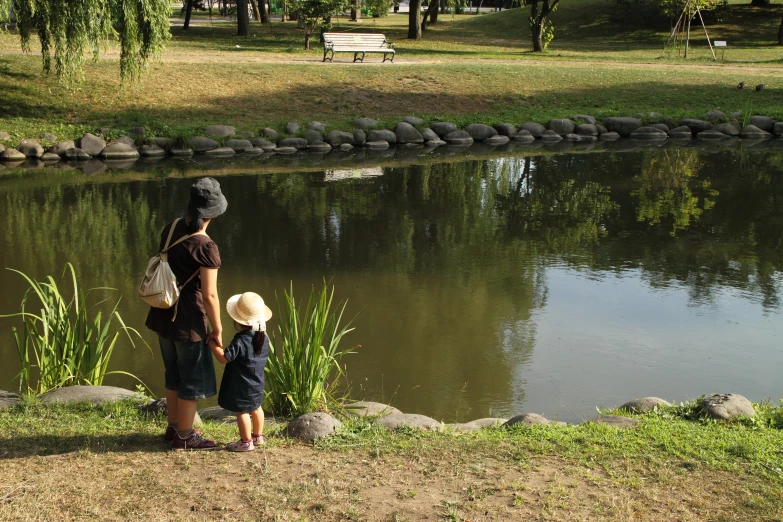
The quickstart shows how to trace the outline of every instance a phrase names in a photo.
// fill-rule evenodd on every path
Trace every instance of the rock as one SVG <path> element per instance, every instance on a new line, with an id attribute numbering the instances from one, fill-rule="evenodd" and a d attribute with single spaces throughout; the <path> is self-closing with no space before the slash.
<path id="1" fill-rule="evenodd" d="M 146 136 L 146 131 L 144 127 L 135 127 L 129 131 L 129 135 L 134 138 L 136 139 L 143 140 Z"/>
<path id="2" fill-rule="evenodd" d="M 202 419 L 218 422 L 227 423 L 233 423 L 237 422 L 237 414 L 224 409 L 219 406 L 214 406 L 212 407 L 204 408 L 199 413 Z"/>
<path id="3" fill-rule="evenodd" d="M 645 118 L 645 114 L 643 113 L 637 113 L 632 116 L 633 118 L 641 120 Z"/>
<path id="4" fill-rule="evenodd" d="M 411 116 L 407 116 L 403 118 L 403 122 L 407 123 L 415 127 L 423 124 L 426 122 L 422 119 L 417 117 Z"/>
<path id="5" fill-rule="evenodd" d="M 726 114 L 720 111 L 716 110 L 712 110 L 707 112 L 703 115 L 703 119 L 709 122 L 714 123 L 719 122 L 719 121 L 727 118 Z"/>
<path id="6" fill-rule="evenodd" d="M 427 431 L 440 431 L 443 427 L 442 423 L 423 415 L 398 413 L 385 416 L 375 420 L 374 424 L 391 430 L 407 427 L 415 428 Z"/>
<path id="7" fill-rule="evenodd" d="M 308 147 L 308 151 L 319 153 L 327 153 L 332 150 L 332 146 L 322 141 L 315 141 L 310 143 Z"/>
<path id="8" fill-rule="evenodd" d="M 599 132 L 597 127 L 595 124 L 586 123 L 578 125 L 574 128 L 574 133 L 578 135 L 585 136 L 598 136 Z"/>
<path id="9" fill-rule="evenodd" d="M 443 138 L 448 134 L 456 130 L 457 130 L 457 126 L 450 122 L 436 122 L 430 124 L 430 129 L 434 131 L 441 139 Z"/>
<path id="10" fill-rule="evenodd" d="M 41 157 L 40 159 L 45 162 L 56 162 L 60 160 L 60 156 L 57 154 L 52 153 L 48 152 L 45 152 Z"/>
<path id="11" fill-rule="evenodd" d="M 572 142 L 592 142 L 597 141 L 598 137 L 596 136 L 591 136 L 575 134 L 572 133 L 565 136 L 565 140 Z"/>
<path id="12" fill-rule="evenodd" d="M 493 126 L 497 133 L 502 136 L 506 136 L 510 138 L 514 136 L 517 132 L 516 128 L 513 124 L 507 123 L 500 123 L 502 124 L 497 124 Z"/>
<path id="13" fill-rule="evenodd" d="M 123 144 L 135 147 L 136 141 L 132 138 L 128 136 L 121 136 L 111 142 L 110 145 L 113 144 Z"/>
<path id="14" fill-rule="evenodd" d="M 17 150 L 23 154 L 28 158 L 39 158 L 44 154 L 44 149 L 38 141 L 30 139 L 22 140 L 17 148 Z"/>
<path id="15" fill-rule="evenodd" d="M 470 134 L 466 131 L 462 130 L 455 130 L 442 137 L 443 141 L 447 142 L 448 144 L 459 145 L 469 145 L 474 141 Z"/>
<path id="16" fill-rule="evenodd" d="M 493 128 L 487 125 L 475 123 L 468 125 L 464 130 L 472 137 L 474 141 L 483 141 L 487 139 L 497 135 L 497 131 Z"/>
<path id="17" fill-rule="evenodd" d="M 495 135 L 483 141 L 483 143 L 489 145 L 498 146 L 507 144 L 511 139 L 507 136 L 499 135 Z"/>
<path id="18" fill-rule="evenodd" d="M 679 119 L 678 125 L 687 127 L 691 130 L 692 134 L 697 134 L 703 131 L 712 129 L 712 123 L 702 120 L 689 118 Z"/>
<path id="19" fill-rule="evenodd" d="M 395 133 L 389 130 L 381 129 L 383 130 L 371 130 L 367 132 L 367 142 L 386 141 L 391 145 L 396 143 L 397 137 Z"/>
<path id="20" fill-rule="evenodd" d="M 238 131 L 237 135 L 249 140 L 255 137 L 255 134 L 251 131 Z"/>
<path id="21" fill-rule="evenodd" d="M 548 122 L 546 126 L 548 130 L 552 130 L 561 136 L 566 136 L 566 135 L 574 133 L 575 127 L 574 122 L 568 119 L 553 119 Z"/>
<path id="22" fill-rule="evenodd" d="M 653 123 L 646 126 L 658 129 L 666 133 L 670 130 L 670 128 L 667 124 L 663 123 Z"/>
<path id="23" fill-rule="evenodd" d="M 253 146 L 257 148 L 260 148 L 266 151 L 268 150 L 272 150 L 276 148 L 275 144 L 267 140 L 260 138 L 252 138 L 250 141 Z"/>
<path id="24" fill-rule="evenodd" d="M 7 148 L 0 155 L 0 159 L 4 161 L 24 161 L 27 157 L 21 152 L 15 149 Z"/>
<path id="25" fill-rule="evenodd" d="M 753 417 L 756 413 L 750 401 L 742 395 L 731 394 L 715 394 L 700 401 L 699 406 L 701 413 L 715 419 L 726 420 L 738 417 Z"/>
<path id="26" fill-rule="evenodd" d="M 254 148 L 253 144 L 249 140 L 243 139 L 229 139 L 224 142 L 224 146 L 232 149 L 237 152 L 243 152 Z"/>
<path id="27" fill-rule="evenodd" d="M 0 410 L 12 407 L 18 403 L 19 399 L 18 395 L 13 393 L 0 390 Z"/>
<path id="28" fill-rule="evenodd" d="M 367 140 L 366 133 L 360 129 L 355 129 L 352 134 L 353 138 L 352 144 L 355 146 L 363 146 Z"/>
<path id="29" fill-rule="evenodd" d="M 363 401 L 360 401 L 347 404 L 344 407 L 345 412 L 356 416 L 365 417 L 375 417 L 393 414 L 401 414 L 401 411 L 389 405 L 375 402 Z"/>
<path id="30" fill-rule="evenodd" d="M 423 143 L 424 139 L 422 135 L 412 124 L 405 122 L 399 122 L 395 128 L 394 133 L 395 134 L 397 143 L 403 144 L 416 143 Z"/>
<path id="31" fill-rule="evenodd" d="M 299 129 L 299 125 L 294 122 L 288 122 L 285 128 L 285 132 L 288 134 L 295 134 Z"/>
<path id="32" fill-rule="evenodd" d="M 484 419 L 479 419 L 465 423 L 446 425 L 454 431 L 466 432 L 477 431 L 481 429 L 498 427 L 504 424 L 508 420 L 501 418 L 482 418 Z"/>
<path id="33" fill-rule="evenodd" d="M 374 150 L 384 150 L 389 149 L 390 145 L 388 141 L 367 141 L 364 145 L 367 149 Z"/>
<path id="34" fill-rule="evenodd" d="M 139 152 L 132 146 L 122 143 L 112 143 L 104 148 L 100 155 L 103 158 L 112 160 L 117 159 L 127 159 L 136 158 L 139 156 Z"/>
<path id="35" fill-rule="evenodd" d="M 616 132 L 610 132 L 606 131 L 608 132 L 602 133 L 600 134 L 599 139 L 606 141 L 614 141 L 619 140 L 621 136 Z"/>
<path id="36" fill-rule="evenodd" d="M 700 132 L 697 136 L 698 139 L 708 141 L 716 141 L 730 138 L 730 136 L 716 130 L 712 129 L 706 131 Z"/>
<path id="37" fill-rule="evenodd" d="M 152 138 L 154 144 L 159 147 L 163 149 L 167 149 L 171 148 L 174 142 L 173 138 L 161 137 Z"/>
<path id="38" fill-rule="evenodd" d="M 7 140 L 11 138 L 11 136 L 9 133 L 2 131 L 0 131 L 0 140 Z"/>
<path id="39" fill-rule="evenodd" d="M 540 139 L 544 141 L 553 142 L 559 141 L 563 139 L 558 133 L 552 130 L 547 130 L 542 134 Z"/>
<path id="40" fill-rule="evenodd" d="M 668 136 L 666 132 L 657 128 L 649 126 L 643 126 L 633 131 L 630 135 L 631 139 L 644 140 L 664 140 L 668 138 Z"/>
<path id="41" fill-rule="evenodd" d="M 265 137 L 272 141 L 276 142 L 279 138 L 279 133 L 276 131 L 270 128 L 265 128 L 261 129 L 260 134 Z"/>
<path id="42" fill-rule="evenodd" d="M 429 147 L 437 147 L 442 146 L 448 144 L 446 142 L 439 139 L 433 139 L 435 140 L 430 140 L 426 142 L 426 146 Z"/>
<path id="43" fill-rule="evenodd" d="M 772 137 L 772 134 L 757 127 L 753 125 L 749 125 L 741 130 L 740 134 L 740 138 L 745 139 L 767 139 Z"/>
<path id="44" fill-rule="evenodd" d="M 212 157 L 217 156 L 219 157 L 232 156 L 236 154 L 235 150 L 229 147 L 217 147 L 219 148 L 212 149 L 208 151 L 203 152 L 204 155 Z"/>
<path id="45" fill-rule="evenodd" d="M 645 398 L 640 398 L 629 401 L 623 404 L 620 408 L 633 413 L 642 413 L 654 410 L 661 406 L 671 406 L 671 403 L 656 397 L 643 397 Z"/>
<path id="46" fill-rule="evenodd" d="M 668 131 L 668 137 L 675 139 L 689 139 L 692 137 L 692 133 L 689 127 L 685 126 L 679 126 Z"/>
<path id="47" fill-rule="evenodd" d="M 341 145 L 340 145 L 339 149 L 340 151 L 345 152 L 351 151 L 354 147 L 352 144 L 345 143 Z"/>
<path id="48" fill-rule="evenodd" d="M 140 155 L 143 157 L 162 157 L 166 155 L 166 151 L 162 148 L 156 145 L 142 145 L 139 150 Z"/>
<path id="49" fill-rule="evenodd" d="M 213 150 L 217 149 L 219 146 L 218 142 L 210 138 L 202 136 L 197 136 L 190 139 L 190 145 L 193 150 L 198 153 L 204 153 Z"/>
<path id="50" fill-rule="evenodd" d="M 308 145 L 307 141 L 303 138 L 298 138 L 290 137 L 281 139 L 278 143 L 278 147 L 293 147 L 297 149 L 302 150 L 307 149 Z"/>
<path id="51" fill-rule="evenodd" d="M 573 115 L 570 119 L 575 122 L 583 122 L 583 123 L 595 125 L 597 121 L 593 116 L 581 114 L 577 114 L 579 115 Z"/>
<path id="52" fill-rule="evenodd" d="M 324 137 L 321 132 L 311 129 L 307 129 L 304 134 L 304 138 L 309 145 L 317 141 L 323 143 Z"/>
<path id="53" fill-rule="evenodd" d="M 67 140 L 56 144 L 49 148 L 47 152 L 60 156 L 64 155 L 66 150 L 77 147 L 76 146 L 73 140 Z"/>
<path id="54" fill-rule="evenodd" d="M 40 139 L 46 142 L 53 143 L 57 141 L 57 136 L 50 133 L 41 133 L 39 136 Z"/>
<path id="55" fill-rule="evenodd" d="M 426 142 L 432 141 L 435 140 L 440 140 L 440 138 L 433 130 L 429 128 L 425 128 L 420 131 L 423 138 Z"/>
<path id="56" fill-rule="evenodd" d="M 235 127 L 230 126 L 218 125 L 207 125 L 204 132 L 208 135 L 214 136 L 219 138 L 231 136 L 235 135 L 236 131 Z"/>
<path id="57" fill-rule="evenodd" d="M 534 138 L 539 139 L 547 130 L 545 126 L 541 124 L 533 122 L 526 122 L 521 125 L 519 131 L 525 130 L 529 132 Z"/>
<path id="58" fill-rule="evenodd" d="M 192 148 L 172 148 L 169 152 L 171 156 L 178 157 L 184 157 L 191 156 L 195 153 Z"/>
<path id="59" fill-rule="evenodd" d="M 241 152 L 244 156 L 257 156 L 261 155 L 265 153 L 264 149 L 256 147 Z"/>
<path id="60" fill-rule="evenodd" d="M 74 148 L 67 149 L 64 154 L 65 158 L 71 161 L 88 161 L 92 157 L 83 150 L 84 149 L 72 147 Z"/>
<path id="61" fill-rule="evenodd" d="M 376 120 L 368 118 L 359 118 L 352 122 L 353 126 L 357 127 L 361 129 L 371 129 L 377 126 L 378 122 Z"/>
<path id="62" fill-rule="evenodd" d="M 515 416 L 508 420 L 503 426 L 507 427 L 517 425 L 529 426 L 538 425 L 548 425 L 552 422 L 541 415 L 533 413 L 526 413 L 519 415 Z"/>
<path id="63" fill-rule="evenodd" d="M 310 129 L 311 129 L 321 133 L 325 132 L 326 128 L 326 125 L 317 121 L 312 121 L 308 123 L 309 130 Z"/>
<path id="64" fill-rule="evenodd" d="M 642 122 L 638 118 L 616 117 L 606 118 L 605 125 L 608 131 L 615 132 L 621 136 L 629 136 L 635 130 L 643 126 Z"/>
<path id="65" fill-rule="evenodd" d="M 608 129 L 602 125 L 600 124 L 596 124 L 596 127 L 600 135 L 608 132 Z"/>
<path id="66" fill-rule="evenodd" d="M 297 152 L 297 149 L 294 147 L 282 146 L 274 148 L 274 152 L 278 154 L 287 155 L 293 154 Z"/>
<path id="67" fill-rule="evenodd" d="M 597 424 L 601 424 L 617 428 L 634 428 L 640 424 L 641 420 L 633 418 L 613 415 L 603 415 L 589 422 Z"/>
<path id="68" fill-rule="evenodd" d="M 762 130 L 767 132 L 772 133 L 774 129 L 774 120 L 770 117 L 758 115 L 750 116 L 749 125 L 752 125 Z"/>
<path id="69" fill-rule="evenodd" d="M 342 427 L 342 423 L 328 414 L 321 412 L 316 412 L 303 415 L 290 422 L 285 429 L 285 434 L 290 437 L 297 438 L 306 441 L 310 441 L 331 435 Z"/>
<path id="70" fill-rule="evenodd" d="M 514 136 L 513 134 L 512 140 L 516 142 L 531 142 L 535 140 L 535 137 L 527 130 L 523 130 L 518 131 Z"/>
<path id="71" fill-rule="evenodd" d="M 773 134 L 776 136 L 783 136 L 783 122 L 776 122 L 773 127 Z"/>
<path id="72" fill-rule="evenodd" d="M 70 386 L 53 390 L 40 395 L 39 399 L 42 403 L 47 404 L 58 403 L 62 404 L 67 403 L 90 402 L 94 404 L 102 404 L 122 400 L 144 398 L 141 395 L 133 391 L 115 387 L 107 386 Z"/>

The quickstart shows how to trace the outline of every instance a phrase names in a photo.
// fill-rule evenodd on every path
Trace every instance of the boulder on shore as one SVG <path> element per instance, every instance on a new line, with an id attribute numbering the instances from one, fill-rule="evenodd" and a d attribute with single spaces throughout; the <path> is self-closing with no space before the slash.
<path id="1" fill-rule="evenodd" d="M 379 124 L 376 120 L 368 118 L 357 118 L 352 123 L 355 127 L 366 130 L 371 129 L 377 126 Z"/>
<path id="2" fill-rule="evenodd" d="M 394 430 L 407 427 L 420 429 L 427 431 L 440 431 L 443 427 L 442 423 L 426 416 L 415 414 L 392 414 L 381 417 L 373 422 L 375 424 L 385 428 Z"/>
<path id="3" fill-rule="evenodd" d="M 441 138 L 454 131 L 457 130 L 457 126 L 453 123 L 449 122 L 435 122 L 430 124 L 430 128 Z"/>
<path id="4" fill-rule="evenodd" d="M 552 423 L 543 416 L 535 413 L 525 413 L 523 414 L 517 415 L 508 420 L 503 426 L 509 427 L 510 426 L 520 425 L 524 426 L 543 425 L 548 425 Z"/>
<path id="5" fill-rule="evenodd" d="M 525 122 L 520 126 L 519 131 L 520 132 L 524 130 L 530 133 L 533 137 L 537 139 L 542 137 L 542 136 L 547 130 L 545 126 L 539 123 L 533 122 Z"/>
<path id="6" fill-rule="evenodd" d="M 442 137 L 443 141 L 447 142 L 448 144 L 459 145 L 469 145 L 474 141 L 470 134 L 466 131 L 462 130 L 456 130 L 449 133 Z"/>
<path id="7" fill-rule="evenodd" d="M 712 128 L 712 124 L 708 121 L 691 118 L 684 118 L 679 120 L 678 125 L 687 127 L 691 130 L 692 134 L 697 134 L 703 131 L 709 130 Z"/>
<path id="8" fill-rule="evenodd" d="M 661 406 L 671 406 L 671 403 L 657 397 L 643 397 L 626 402 L 619 408 L 634 413 L 642 413 L 652 411 Z"/>
<path id="9" fill-rule="evenodd" d="M 210 138 L 203 136 L 197 136 L 190 139 L 190 145 L 193 150 L 197 153 L 204 153 L 218 148 L 219 146 L 218 142 Z"/>
<path id="10" fill-rule="evenodd" d="M 589 422 L 597 424 L 601 424 L 617 428 L 634 428 L 641 424 L 641 420 L 635 418 L 613 415 L 604 415 L 598 417 Z"/>
<path id="11" fill-rule="evenodd" d="M 28 158 L 39 158 L 45 153 L 44 149 L 40 143 L 37 140 L 27 139 L 22 140 L 17 148 L 17 150 L 23 154 Z"/>
<path id="12" fill-rule="evenodd" d="M 546 126 L 548 130 L 552 130 L 561 136 L 566 136 L 569 134 L 574 134 L 575 126 L 574 122 L 568 119 L 553 119 L 548 122 Z"/>
<path id="13" fill-rule="evenodd" d="M 19 399 L 18 395 L 13 393 L 0 390 L 0 410 L 11 407 L 18 403 Z"/>
<path id="14" fill-rule="evenodd" d="M 287 426 L 285 430 L 286 436 L 300 439 L 306 441 L 311 441 L 331 435 L 342 427 L 342 423 L 327 413 L 317 412 L 303 415 L 291 421 Z"/>
<path id="15" fill-rule="evenodd" d="M 220 138 L 225 137 L 236 135 L 236 131 L 235 127 L 222 125 L 208 125 L 205 129 L 206 134 Z"/>
<path id="16" fill-rule="evenodd" d="M 419 144 L 425 141 L 422 135 L 411 123 L 405 122 L 399 122 L 395 128 L 394 133 L 395 134 L 397 143 L 402 144 L 417 143 Z"/>
<path id="17" fill-rule="evenodd" d="M 359 401 L 346 404 L 344 407 L 344 411 L 349 414 L 361 417 L 372 417 L 383 416 L 393 414 L 400 414 L 403 412 L 392 406 L 380 403 L 368 401 Z"/>
<path id="18" fill-rule="evenodd" d="M 111 386 L 86 386 L 81 385 L 59 388 L 42 394 L 39 398 L 41 402 L 45 404 L 58 403 L 62 404 L 67 403 L 92 402 L 94 404 L 102 404 L 116 401 L 132 399 L 140 399 L 144 397 L 133 391 Z"/>
<path id="19" fill-rule="evenodd" d="M 487 125 L 475 123 L 468 125 L 464 130 L 472 137 L 474 141 L 483 141 L 492 137 L 498 134 L 495 129 Z"/>
<path id="20" fill-rule="evenodd" d="M 502 136 L 506 136 L 510 138 L 517 134 L 517 129 L 513 124 L 507 123 L 500 123 L 502 124 L 497 124 L 493 126 L 497 133 Z"/>
<path id="21" fill-rule="evenodd" d="M 122 143 L 114 143 L 105 147 L 101 152 L 100 156 L 106 159 L 131 159 L 139 157 L 139 153 L 133 146 Z"/>
<path id="22" fill-rule="evenodd" d="M 383 129 L 374 129 L 367 132 L 367 141 L 370 142 L 381 141 L 385 141 L 392 145 L 397 142 L 397 137 L 395 133 L 389 130 Z"/>
<path id="23" fill-rule="evenodd" d="M 629 136 L 635 130 L 643 126 L 642 122 L 638 118 L 622 117 L 609 117 L 604 123 L 608 131 L 615 132 L 621 136 Z"/>
<path id="24" fill-rule="evenodd" d="M 667 132 L 651 126 L 643 126 L 631 132 L 630 136 L 632 139 L 643 140 L 664 140 L 668 138 Z"/>
<path id="25" fill-rule="evenodd" d="M 715 394 L 700 400 L 699 407 L 701 413 L 715 419 L 723 420 L 727 420 L 739 417 L 753 417 L 756 413 L 751 402 L 743 396 L 730 393 L 728 394 Z"/>
<path id="26" fill-rule="evenodd" d="M 774 129 L 774 121 L 771 117 L 758 115 L 753 115 L 755 116 L 751 116 L 748 123 L 766 132 L 772 133 Z"/>
<path id="27" fill-rule="evenodd" d="M 106 146 L 106 141 L 90 133 L 86 133 L 79 141 L 79 147 L 91 156 L 98 156 Z"/>
<path id="28" fill-rule="evenodd" d="M 754 140 L 760 140 L 772 138 L 772 134 L 759 128 L 754 125 L 749 125 L 742 129 L 739 136 L 743 139 Z"/>

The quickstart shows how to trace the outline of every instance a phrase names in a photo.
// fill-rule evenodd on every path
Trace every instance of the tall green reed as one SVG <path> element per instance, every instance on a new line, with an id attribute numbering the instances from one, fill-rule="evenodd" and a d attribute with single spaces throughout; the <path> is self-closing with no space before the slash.
<path id="1" fill-rule="evenodd" d="M 101 385 L 107 375 L 118 374 L 129 376 L 141 382 L 136 376 L 124 371 L 108 371 L 108 367 L 121 333 L 125 334 L 135 349 L 134 336 L 143 341 L 138 331 L 125 325 L 118 311 L 119 299 L 113 306 L 110 313 L 106 315 L 96 308 L 110 299 L 104 299 L 88 306 L 87 299 L 92 291 L 113 290 L 101 286 L 80 292 L 74 267 L 68 262 L 63 273 L 63 277 L 70 272 L 73 288 L 73 296 L 68 300 L 63 294 L 52 276 L 47 276 L 44 281 L 36 281 L 21 271 L 9 269 L 23 277 L 30 284 L 21 301 L 21 312 L 0 316 L 4 318 L 20 317 L 23 322 L 21 333 L 13 326 L 13 333 L 21 368 L 19 375 L 19 390 L 34 394 L 65 386 L 78 384 Z M 28 301 L 30 297 L 36 298 L 41 302 L 29 308 L 35 308 L 36 312 L 28 311 Z M 117 329 L 112 329 L 115 321 L 120 325 Z"/>
<path id="2" fill-rule="evenodd" d="M 356 349 L 358 345 L 347 348 L 341 347 L 342 337 L 353 330 L 350 326 L 352 320 L 342 325 L 346 302 L 333 303 L 334 287 L 329 289 L 325 280 L 319 292 L 312 286 L 305 309 L 298 308 L 292 285 L 282 298 L 276 297 L 279 323 L 278 330 L 279 337 L 273 333 L 270 339 L 270 355 L 265 372 L 269 390 L 267 397 L 267 408 L 277 415 L 296 416 L 314 411 L 328 409 L 329 404 L 335 401 L 334 395 L 338 384 L 345 375 L 340 363 L 342 357 Z"/>

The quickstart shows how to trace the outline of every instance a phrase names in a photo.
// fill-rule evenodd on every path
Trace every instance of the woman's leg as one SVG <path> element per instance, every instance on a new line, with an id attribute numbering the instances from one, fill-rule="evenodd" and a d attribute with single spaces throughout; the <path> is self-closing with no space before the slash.
<path id="1" fill-rule="evenodd" d="M 197 409 L 198 401 L 181 399 L 178 398 L 177 402 L 178 406 L 178 430 L 180 437 L 185 438 L 190 435 L 193 430 L 194 419 Z"/>
<path id="2" fill-rule="evenodd" d="M 176 428 L 178 427 L 179 417 L 178 418 L 179 406 L 178 391 L 166 389 L 165 392 L 167 404 L 167 410 L 168 424 Z"/>
<path id="3" fill-rule="evenodd" d="M 263 411 L 261 407 L 251 413 L 252 423 L 252 436 L 258 436 L 263 435 L 264 419 L 264 415 Z"/>
<path id="4" fill-rule="evenodd" d="M 241 412 L 237 414 L 237 422 L 240 434 L 240 439 L 243 441 L 251 441 L 251 423 L 250 414 Z"/>

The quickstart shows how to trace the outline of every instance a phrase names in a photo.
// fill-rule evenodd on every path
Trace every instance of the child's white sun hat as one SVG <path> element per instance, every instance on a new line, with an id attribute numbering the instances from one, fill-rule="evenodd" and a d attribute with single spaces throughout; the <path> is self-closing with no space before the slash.
<path id="1" fill-rule="evenodd" d="M 226 306 L 228 314 L 238 323 L 244 325 L 253 327 L 256 331 L 265 331 L 265 324 L 272 316 L 272 311 L 266 306 L 262 297 L 256 293 L 250 292 L 235 295 L 228 299 Z"/>

